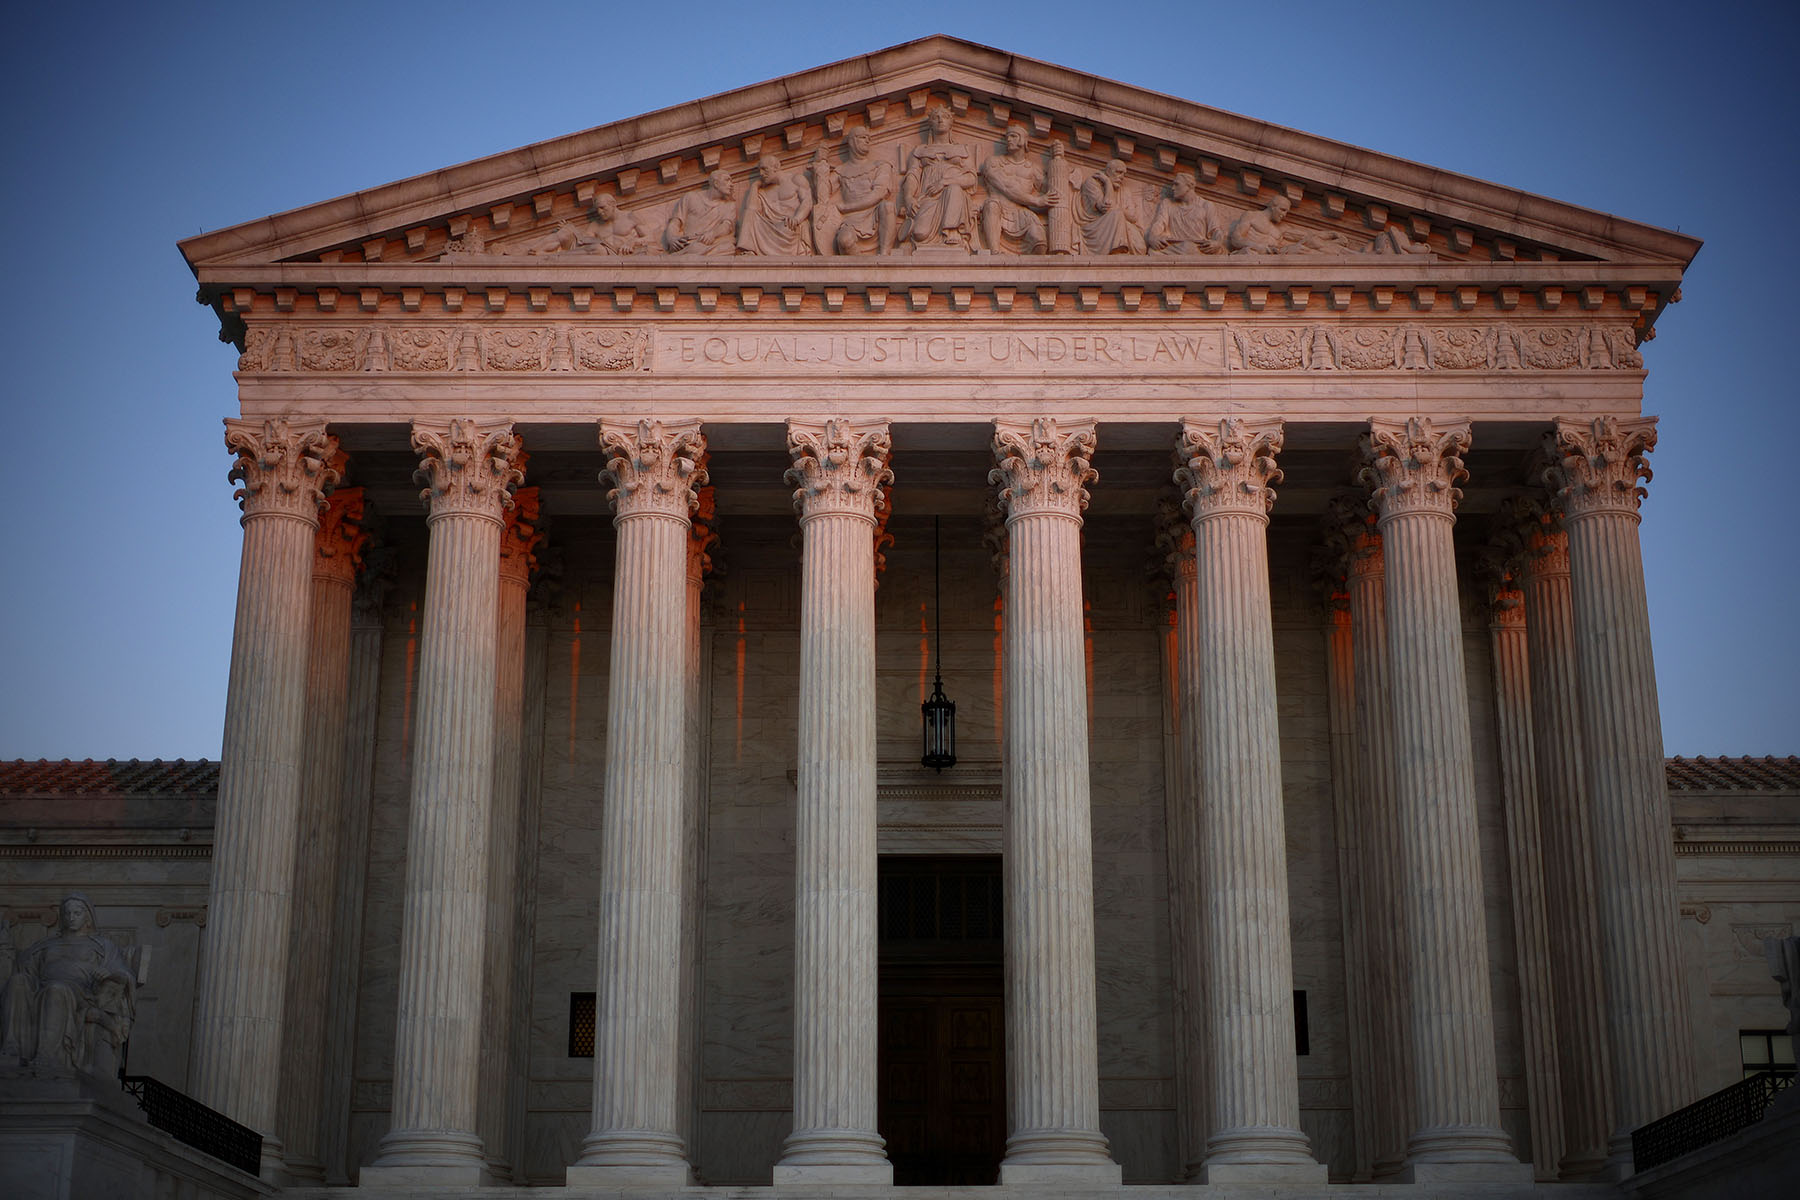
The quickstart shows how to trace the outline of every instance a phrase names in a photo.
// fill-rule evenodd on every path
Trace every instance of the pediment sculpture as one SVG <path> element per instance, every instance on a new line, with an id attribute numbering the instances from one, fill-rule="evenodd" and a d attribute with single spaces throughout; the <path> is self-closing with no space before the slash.
<path id="1" fill-rule="evenodd" d="M 94 907 L 84 894 L 71 893 L 60 902 L 55 930 L 17 954 L 0 997 L 0 1064 L 35 1069 L 67 1069 L 100 1073 L 111 1070 L 120 1047 L 129 1036 L 134 1014 L 141 961 L 97 930 Z"/>
<path id="2" fill-rule="evenodd" d="M 913 136 L 878 144 L 869 127 L 855 124 L 811 151 L 809 162 L 746 146 L 750 170 L 737 173 L 713 163 L 701 183 L 669 199 L 666 193 L 625 204 L 615 192 L 595 187 L 583 213 L 526 236 L 485 237 L 473 227 L 449 241 L 445 254 L 625 256 L 670 255 L 828 256 L 913 255 L 1327 255 L 1435 257 L 1432 249 L 1400 225 L 1384 223 L 1373 233 L 1291 221 L 1292 193 L 1279 192 L 1244 210 L 1207 196 L 1195 174 L 1163 158 L 1155 169 L 1129 160 L 1129 151 L 1097 163 L 1077 163 L 1070 144 L 1055 136 L 1035 142 L 1025 125 L 1013 122 L 985 146 L 958 127 L 951 106 L 933 103 Z"/>

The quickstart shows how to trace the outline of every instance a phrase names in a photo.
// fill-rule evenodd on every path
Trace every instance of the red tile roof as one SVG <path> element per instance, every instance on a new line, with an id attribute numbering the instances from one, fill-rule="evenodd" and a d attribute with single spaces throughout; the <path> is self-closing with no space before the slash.
<path id="1" fill-rule="evenodd" d="M 1666 776 L 1669 789 L 1685 791 L 1722 790 L 1764 790 L 1785 791 L 1800 790 L 1800 757 L 1688 757 L 1675 756 L 1666 761 Z"/>
<path id="2" fill-rule="evenodd" d="M 25 796 L 66 795 L 117 795 L 122 796 L 215 794 L 218 788 L 219 763 L 207 760 L 95 760 L 65 761 L 36 760 L 0 761 L 0 795 Z"/>

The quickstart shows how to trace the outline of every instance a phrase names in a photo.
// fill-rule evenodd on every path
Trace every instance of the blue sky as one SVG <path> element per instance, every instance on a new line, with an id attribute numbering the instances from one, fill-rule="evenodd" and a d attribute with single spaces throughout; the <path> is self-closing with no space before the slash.
<path id="1" fill-rule="evenodd" d="M 1800 58 L 1800 21 L 1791 5 L 1551 4 L 973 4 L 948 5 L 588 4 L 31 5 L 10 13 L 1 75 L 11 118 L 2 207 L 12 225 L 0 404 L 14 457 L 2 472 L 0 757 L 217 756 L 240 544 L 219 419 L 234 412 L 233 360 L 174 245 L 180 238 L 933 33 L 946 33 L 1702 237 L 1707 242 L 1647 353 L 1647 411 L 1663 418 L 1643 535 L 1667 746 L 1670 754 L 1800 753 L 1800 566 L 1788 468 L 1800 436 L 1794 324 L 1780 289 L 1800 276 L 1789 211 L 1800 194 L 1792 65 Z"/>

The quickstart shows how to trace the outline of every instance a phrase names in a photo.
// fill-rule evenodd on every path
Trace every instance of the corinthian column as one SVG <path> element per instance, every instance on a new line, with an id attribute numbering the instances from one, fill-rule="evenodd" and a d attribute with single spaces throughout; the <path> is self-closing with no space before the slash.
<path id="1" fill-rule="evenodd" d="M 411 435 L 428 512 L 429 547 L 418 673 L 417 727 L 412 778 L 399 978 L 391 1131 L 382 1138 L 376 1162 L 359 1173 L 361 1185 L 473 1186 L 483 1181 L 484 1159 L 477 1124 L 483 968 L 485 954 L 487 834 L 493 791 L 494 713 L 499 544 L 511 490 L 523 477 L 513 465 L 521 446 L 509 427 L 459 419 L 441 423 L 415 422 Z"/>
<path id="2" fill-rule="evenodd" d="M 198 1100 L 265 1134 L 264 1174 L 279 1183 L 282 1148 L 275 1137 L 292 886 L 300 794 L 310 615 L 310 575 L 319 510 L 338 473 L 329 465 L 338 448 L 322 422 L 295 424 L 227 419 L 225 441 L 238 458 L 229 476 L 240 483 L 244 536 L 223 737 L 212 875 L 193 1035 L 192 1086 Z"/>
<path id="3" fill-rule="evenodd" d="M 1366 913 L 1365 940 L 1370 1016 L 1374 1102 L 1368 1114 L 1371 1177 L 1379 1180 L 1395 1175 L 1404 1163 L 1412 1109 L 1412 1056 L 1403 875 L 1393 853 L 1401 838 L 1396 798 L 1393 691 L 1389 681 L 1389 648 L 1383 544 L 1365 500 L 1358 511 L 1339 511 L 1346 543 L 1346 583 L 1351 621 L 1356 755 L 1357 866 Z"/>
<path id="4" fill-rule="evenodd" d="M 362 526 L 365 508 L 362 488 L 338 488 L 328 499 L 314 543 L 310 645 L 305 722 L 305 757 L 297 849 L 299 870 L 295 882 L 283 1043 L 282 1083 L 279 1110 L 286 1171 L 291 1183 L 325 1183 L 321 1149 L 326 1020 L 332 999 L 329 987 L 332 955 L 339 950 L 332 931 L 340 865 L 336 835 L 342 820 L 350 673 L 350 632 L 353 588 L 369 536 Z"/>
<path id="5" fill-rule="evenodd" d="M 1555 1179 L 1561 1158 L 1563 1120 L 1557 1066 L 1555 1005 L 1549 961 L 1548 915 L 1541 866 L 1544 850 L 1540 831 L 1531 707 L 1532 681 L 1529 671 L 1524 596 L 1518 585 L 1515 559 L 1505 559 L 1517 545 L 1509 531 L 1492 552 L 1488 593 L 1496 723 L 1509 872 L 1534 1172 L 1539 1179 Z"/>
<path id="6" fill-rule="evenodd" d="M 497 601 L 493 799 L 489 809 L 486 890 L 487 928 L 512 938 L 519 909 L 519 847 L 521 822 L 523 701 L 527 594 L 543 532 L 538 488 L 516 488 L 500 539 Z M 508 1160 L 513 1125 L 520 1115 L 512 1109 L 512 1043 L 520 1034 L 512 945 L 495 946 L 483 959 L 483 1004 L 478 1125 L 490 1176 L 503 1182 L 513 1177 L 517 1165 Z M 515 467 L 523 472 L 527 455 L 519 453 Z"/>
<path id="7" fill-rule="evenodd" d="M 617 539 L 600 880 L 593 1126 L 566 1178 L 572 1186 L 684 1185 L 690 1178 L 677 1108 L 685 728 L 686 622 L 685 583 L 690 514 L 706 477 L 700 463 L 706 448 L 699 421 L 602 422 L 600 431 Z"/>
<path id="8" fill-rule="evenodd" d="M 1679 977 L 1678 910 L 1658 706 L 1638 528 L 1638 507 L 1650 472 L 1645 456 L 1655 445 L 1654 418 L 1619 420 L 1605 416 L 1588 422 L 1559 421 L 1547 447 L 1557 465 L 1551 471 L 1568 533 L 1587 788 L 1592 817 L 1613 1088 L 1612 1160 L 1621 1168 L 1628 1164 L 1630 1131 L 1691 1101 L 1693 1070 L 1685 994 Z"/>
<path id="9" fill-rule="evenodd" d="M 1003 643 L 1004 707 L 1005 873 L 1008 1110 L 1011 1127 L 1001 1171 L 1001 1184 L 1117 1183 L 1121 1175 L 1099 1130 L 1087 708 L 1079 536 L 1096 440 L 1093 422 L 1058 423 L 1049 417 L 1028 423 L 996 420 L 993 448 L 998 466 L 989 473 L 1006 515 L 1009 563 Z"/>
<path id="10" fill-rule="evenodd" d="M 1557 512 L 1537 505 L 1517 506 L 1513 517 L 1526 522 L 1523 572 L 1535 758 L 1546 887 L 1558 934 L 1550 944 L 1563 1119 L 1561 1175 L 1572 1180 L 1592 1176 L 1605 1165 L 1611 1117 L 1610 1055 L 1605 1024 L 1606 1004 L 1599 947 L 1603 945 L 1599 922 L 1592 815 L 1584 781 L 1579 682 L 1577 672 L 1567 533 Z"/>
<path id="11" fill-rule="evenodd" d="M 774 1175 L 776 1186 L 804 1183 L 890 1183 L 893 1175 L 876 1128 L 877 984 L 876 712 L 875 707 L 874 544 L 883 486 L 893 479 L 886 462 L 891 444 L 886 423 L 831 420 L 821 423 L 788 421 L 788 446 L 794 465 L 787 473 L 803 535 L 796 834 L 794 1118 Z"/>
<path id="12" fill-rule="evenodd" d="M 1394 723 L 1395 777 L 1411 999 L 1414 1121 L 1403 1178 L 1414 1183 L 1476 1178 L 1527 1179 L 1500 1127 L 1472 753 L 1452 531 L 1470 430 L 1466 423 L 1440 427 L 1421 417 L 1403 423 L 1374 420 L 1364 438 L 1362 480 L 1372 487 L 1387 565 L 1385 590 Z"/>
<path id="13" fill-rule="evenodd" d="M 1198 979 L 1208 1031 L 1210 1127 L 1201 1181 L 1325 1180 L 1325 1169 L 1310 1157 L 1308 1138 L 1299 1131 L 1285 842 L 1266 533 L 1282 438 L 1282 422 L 1227 419 L 1214 423 L 1183 422 L 1175 477 L 1194 529 L 1196 576 L 1195 654 L 1183 662 L 1183 706 L 1197 738 L 1199 871 L 1203 958 Z"/>

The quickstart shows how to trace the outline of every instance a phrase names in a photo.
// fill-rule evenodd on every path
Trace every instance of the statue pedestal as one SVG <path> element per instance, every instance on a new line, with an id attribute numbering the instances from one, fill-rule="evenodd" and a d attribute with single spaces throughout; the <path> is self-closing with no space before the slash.
<path id="1" fill-rule="evenodd" d="M 184 1145 L 146 1123 L 133 1100 L 123 1093 L 117 1080 L 71 1071 L 21 1069 L 0 1067 L 0 1191 L 13 1200 L 79 1200 L 102 1196 L 112 1200 L 154 1200 L 159 1179 L 178 1182 L 180 1193 L 201 1200 L 242 1200 L 273 1195 L 274 1188 Z"/>

